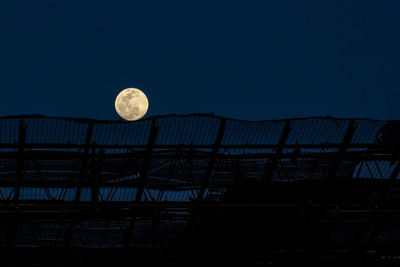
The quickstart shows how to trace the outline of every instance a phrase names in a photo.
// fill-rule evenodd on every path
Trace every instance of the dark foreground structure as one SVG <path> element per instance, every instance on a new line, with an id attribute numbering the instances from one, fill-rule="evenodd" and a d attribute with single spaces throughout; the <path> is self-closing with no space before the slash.
<path id="1" fill-rule="evenodd" d="M 232 120 L 209 115 L 195 115 L 154 117 L 135 122 L 109 121 L 45 117 L 37 115 L 0 118 L 0 265 L 51 266 L 210 266 L 217 264 L 225 266 L 400 266 L 400 185 L 399 180 L 400 126 L 399 122 L 358 119 L 310 118 L 255 122 Z"/>

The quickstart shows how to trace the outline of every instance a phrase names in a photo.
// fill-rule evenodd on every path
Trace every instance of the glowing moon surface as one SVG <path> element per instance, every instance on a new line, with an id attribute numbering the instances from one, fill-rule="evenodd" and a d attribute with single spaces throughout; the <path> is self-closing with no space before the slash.
<path id="1" fill-rule="evenodd" d="M 124 119 L 130 121 L 134 121 L 139 119 L 143 117 L 146 113 L 148 109 L 149 103 L 147 98 L 145 94 L 141 90 L 134 88 L 127 88 L 120 92 L 116 98 L 115 103 L 115 108 L 117 113 Z"/>

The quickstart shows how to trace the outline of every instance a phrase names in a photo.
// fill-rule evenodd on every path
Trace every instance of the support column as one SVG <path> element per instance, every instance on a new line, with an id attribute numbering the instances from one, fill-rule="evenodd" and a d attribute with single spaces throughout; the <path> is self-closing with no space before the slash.
<path id="1" fill-rule="evenodd" d="M 88 127 L 84 146 L 84 150 L 82 156 L 80 172 L 79 178 L 77 186 L 77 189 L 75 197 L 75 202 L 78 203 L 80 199 L 82 187 L 83 182 L 85 173 L 87 166 L 88 157 L 92 135 L 93 129 L 93 121 L 89 121 L 88 123 Z"/>
<path id="2" fill-rule="evenodd" d="M 95 207 L 96 206 L 99 199 L 99 185 L 98 187 L 99 181 L 99 175 L 101 172 L 101 168 L 104 151 L 105 150 L 100 150 L 97 154 L 96 151 L 96 144 L 92 142 L 91 149 L 92 149 L 91 156 L 91 171 L 90 175 L 91 193 L 91 198 L 93 207 Z"/>
<path id="3" fill-rule="evenodd" d="M 354 134 L 356 130 L 355 124 L 353 119 L 352 119 L 349 124 L 344 137 L 338 151 L 338 157 L 333 161 L 328 173 L 328 180 L 331 181 L 336 178 L 336 175 L 339 168 L 342 160 L 340 157 L 346 152 L 349 145 L 350 144 Z"/>
<path id="4" fill-rule="evenodd" d="M 20 189 L 22 181 L 24 168 L 24 153 L 26 138 L 27 127 L 24 124 L 23 120 L 19 120 L 19 130 L 18 147 L 16 163 L 16 177 L 14 191 L 14 203 L 15 213 L 10 217 L 8 229 L 6 234 L 6 238 L 7 248 L 12 248 L 15 236 L 17 220 L 16 222 L 17 208 L 20 196 Z"/>
<path id="5" fill-rule="evenodd" d="M 92 136 L 93 130 L 93 121 L 89 121 L 85 139 L 84 150 L 82 155 L 79 178 L 77 186 L 77 190 L 75 196 L 75 205 L 78 206 L 79 204 L 84 177 L 87 166 L 87 163 L 89 155 L 90 144 Z M 73 229 L 76 223 L 77 222 L 70 222 L 70 223 L 69 227 L 65 230 L 64 237 L 64 246 L 65 248 L 69 248 L 72 238 L 73 233 Z"/>
<path id="6" fill-rule="evenodd" d="M 142 167 L 140 171 L 140 176 L 138 180 L 138 184 L 136 196 L 135 202 L 141 202 L 142 197 L 144 190 L 145 184 L 150 166 L 151 161 L 152 157 L 153 148 L 157 137 L 158 129 L 156 125 L 156 121 L 157 120 L 153 119 L 151 128 L 145 152 L 144 161 Z M 132 211 L 132 215 L 129 222 L 124 234 L 123 241 L 124 247 L 127 248 L 131 240 L 132 234 L 133 233 L 136 221 L 135 211 L 133 207 Z"/>
<path id="7" fill-rule="evenodd" d="M 282 153 L 283 148 L 285 144 L 291 129 L 290 126 L 291 120 L 286 120 L 286 122 L 279 142 L 276 148 L 275 154 L 271 161 L 268 163 L 265 169 L 262 179 L 262 183 L 269 183 L 272 179 L 274 172 L 275 174 L 276 167 Z"/>
<path id="8" fill-rule="evenodd" d="M 225 131 L 226 119 L 222 119 L 220 125 L 212 150 L 210 157 L 204 177 L 198 194 L 197 201 L 202 200 L 205 196 L 205 191 L 209 185 L 209 181 L 210 181 L 212 173 L 220 145 Z"/>
<path id="9" fill-rule="evenodd" d="M 18 202 L 20 194 L 20 188 L 22 180 L 23 175 L 24 163 L 24 153 L 26 137 L 27 128 L 24 124 L 23 120 L 19 120 L 19 135 L 17 156 L 16 177 L 16 182 L 14 196 L 14 202 Z"/>

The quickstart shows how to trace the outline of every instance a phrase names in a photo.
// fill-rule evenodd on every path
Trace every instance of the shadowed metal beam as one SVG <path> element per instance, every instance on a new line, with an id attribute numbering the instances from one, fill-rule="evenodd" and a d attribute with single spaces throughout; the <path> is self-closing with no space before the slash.
<path id="1" fill-rule="evenodd" d="M 352 119 L 349 123 L 345 135 L 341 144 L 339 148 L 338 155 L 343 155 L 347 151 L 349 144 L 350 144 L 356 130 L 354 119 Z M 328 175 L 328 180 L 330 180 L 335 179 L 336 175 L 337 172 L 340 166 L 342 159 L 340 158 L 336 158 L 338 159 L 334 160 L 329 170 Z"/>
<path id="2" fill-rule="evenodd" d="M 281 136 L 278 144 L 276 148 L 274 156 L 271 160 L 267 165 L 264 172 L 262 179 L 262 182 L 265 183 L 270 182 L 276 169 L 277 164 L 281 156 L 284 146 L 289 135 L 291 129 L 290 126 L 291 120 L 286 120 L 286 122 Z"/>
<path id="3" fill-rule="evenodd" d="M 392 181 L 396 180 L 396 179 L 400 172 L 400 161 L 397 161 L 397 164 L 390 176 L 390 180 Z"/>
<path id="4" fill-rule="evenodd" d="M 78 144 L 68 143 L 64 144 L 56 143 L 25 143 L 25 149 L 46 149 L 48 148 L 53 149 L 57 148 L 62 149 L 80 149 L 84 147 L 84 144 Z M 392 150 L 396 148 L 400 149 L 400 144 L 386 144 L 364 143 L 354 143 L 348 145 L 348 148 L 363 148 L 379 150 Z M 276 144 L 221 144 L 220 149 L 261 149 L 276 148 Z M 213 148 L 213 145 L 205 144 L 159 144 L 154 146 L 154 148 L 161 149 L 173 149 L 178 146 L 182 149 L 209 149 Z M 343 143 L 324 143 L 322 144 L 285 144 L 282 148 L 306 148 L 315 149 L 323 147 L 324 148 L 339 148 Z M 146 148 L 146 145 L 110 144 L 98 144 L 96 148 L 103 149 L 136 149 L 140 150 Z M 0 148 L 18 149 L 18 143 L 0 143 Z"/>
<path id="5" fill-rule="evenodd" d="M 73 182 L 67 181 L 46 181 L 44 186 L 42 181 L 39 180 L 35 181 L 22 181 L 21 187 L 38 188 L 42 188 L 43 186 L 50 188 L 58 188 L 63 189 L 76 188 L 77 184 Z M 138 181 L 120 181 L 122 182 L 114 181 L 97 181 L 96 184 L 99 188 L 111 189 L 115 187 L 137 188 L 139 184 Z M 191 184 L 187 186 L 183 187 L 177 187 L 173 184 L 165 184 L 167 185 L 162 185 L 162 189 L 169 190 L 173 190 L 177 192 L 181 192 L 191 190 L 198 190 L 200 186 L 193 185 Z M 386 184 L 390 182 L 390 179 L 383 179 L 379 180 L 366 177 L 358 177 L 356 181 L 368 181 L 372 183 L 376 183 L 379 181 L 380 184 Z M 0 189 L 3 189 L 5 187 L 13 187 L 16 183 L 12 181 L 0 181 Z M 147 186 L 147 188 L 152 189 L 160 189 L 160 185 L 152 184 Z M 400 179 L 394 179 L 391 184 L 398 186 Z M 92 183 L 86 182 L 82 184 L 85 187 L 91 187 Z M 221 185 L 217 188 L 226 188 L 226 185 Z M 304 178 L 304 181 L 308 181 L 312 178 Z M 0 199 L 0 202 L 10 200 L 6 199 Z M 52 201 L 57 201 L 57 199 L 53 199 Z"/>
<path id="6" fill-rule="evenodd" d="M 140 176 L 138 180 L 138 184 L 135 202 L 140 202 L 144 191 L 144 188 L 151 162 L 153 149 L 155 143 L 157 138 L 158 130 L 155 119 L 153 119 L 151 128 L 148 140 L 144 157 L 144 161 L 142 167 L 140 171 Z M 134 213 L 136 211 L 131 210 L 132 215 L 124 234 L 123 238 L 123 242 L 125 249 L 129 246 L 136 221 L 136 217 Z"/>
<path id="7" fill-rule="evenodd" d="M 18 149 L 17 153 L 16 172 L 16 178 L 14 190 L 14 208 L 17 208 L 20 195 L 20 189 L 23 175 L 24 163 L 24 153 L 26 137 L 27 128 L 24 124 L 24 120 L 19 120 L 19 128 Z M 7 247 L 12 247 L 14 242 L 16 227 L 16 214 L 10 217 L 9 222 L 8 229 L 6 235 L 6 239 Z"/>
<path id="8" fill-rule="evenodd" d="M 88 157 L 93 130 L 93 122 L 89 120 L 86 136 L 83 154 L 82 153 L 82 158 L 80 172 L 75 199 L 76 202 L 79 202 L 80 199 L 82 186 L 86 169 L 87 161 L 88 161 Z"/>
<path id="9" fill-rule="evenodd" d="M 221 144 L 223 136 L 225 131 L 226 119 L 222 119 L 220 125 L 214 144 L 212 150 L 204 177 L 197 197 L 197 200 L 202 200 L 205 196 L 205 191 L 208 187 L 212 172 L 216 159 L 217 154 Z"/>
<path id="10" fill-rule="evenodd" d="M 386 184 L 380 194 L 380 196 L 378 199 L 378 205 L 381 206 L 391 188 L 395 186 L 399 181 L 397 178 L 400 172 L 400 162 L 398 159 L 396 165 L 389 178 L 388 184 Z"/>
<path id="11" fill-rule="evenodd" d="M 196 227 L 197 221 L 196 217 L 198 212 L 198 206 L 201 202 L 204 197 L 206 188 L 209 186 L 209 181 L 211 177 L 212 172 L 217 156 L 225 131 L 226 119 L 222 119 L 219 128 L 216 138 L 213 145 L 212 151 L 210 155 L 209 160 L 205 174 L 198 193 L 197 197 L 193 203 L 188 203 L 191 205 L 190 214 L 189 226 L 188 226 L 186 239 L 183 240 L 183 242 L 189 242 Z"/>
<path id="12" fill-rule="evenodd" d="M 14 200 L 17 202 L 19 200 L 20 192 L 20 186 L 22 181 L 24 164 L 24 153 L 26 137 L 27 128 L 24 124 L 23 120 L 19 120 L 19 132 L 18 145 L 16 173 L 16 182 L 14 196 Z"/>
<path id="13" fill-rule="evenodd" d="M 93 130 L 93 121 L 88 121 L 88 126 L 86 134 L 84 149 L 81 162 L 81 166 L 80 171 L 76 194 L 75 197 L 75 205 L 78 206 L 80 199 L 81 194 L 81 190 L 83 183 L 84 174 L 85 174 L 88 157 Z M 70 223 L 70 225 L 66 230 L 64 234 L 64 238 L 63 239 L 65 248 L 69 248 L 72 237 L 74 225 L 74 223 Z"/>
<path id="14" fill-rule="evenodd" d="M 101 168 L 104 152 L 104 150 L 100 150 L 96 155 L 96 144 L 92 142 L 91 165 L 90 181 L 91 191 L 91 198 L 93 206 L 96 206 L 97 203 L 99 198 L 99 175 L 101 172 Z"/>
<path id="15" fill-rule="evenodd" d="M 140 176 L 138 180 L 138 188 L 136 196 L 136 201 L 140 203 L 143 193 L 145 184 L 150 166 L 152 155 L 153 149 L 157 136 L 158 131 L 158 127 L 156 125 L 156 120 L 152 120 L 152 126 L 150 132 L 143 163 L 140 173 Z"/>

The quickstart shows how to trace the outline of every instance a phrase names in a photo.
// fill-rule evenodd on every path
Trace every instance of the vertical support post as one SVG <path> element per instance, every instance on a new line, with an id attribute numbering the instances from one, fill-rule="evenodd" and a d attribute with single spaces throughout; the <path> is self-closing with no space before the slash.
<path id="1" fill-rule="evenodd" d="M 152 233 L 153 249 L 154 253 L 152 259 L 152 266 L 159 266 L 160 248 L 159 249 L 160 238 L 159 233 L 160 235 L 160 212 L 158 208 L 155 208 L 153 212 L 152 219 Z"/>
<path id="2" fill-rule="evenodd" d="M 86 136 L 84 147 L 84 152 L 83 150 L 81 165 L 79 178 L 75 198 L 75 202 L 78 203 L 80 199 L 82 187 L 83 182 L 87 164 L 89 151 L 90 147 L 91 137 L 92 139 L 93 125 L 93 121 L 89 121 Z"/>
<path id="3" fill-rule="evenodd" d="M 216 159 L 216 155 L 218 154 L 219 147 L 220 147 L 225 130 L 226 120 L 224 117 L 221 121 L 219 129 L 215 140 L 207 167 L 197 198 L 198 201 L 203 199 L 205 196 L 205 192 L 209 184 L 209 182 L 211 178 L 212 171 L 214 167 Z"/>
<path id="4" fill-rule="evenodd" d="M 96 154 L 96 144 L 93 142 L 91 146 L 92 151 L 91 154 L 91 171 L 90 178 L 91 190 L 91 194 L 92 206 L 96 206 L 99 196 L 99 188 L 98 183 L 99 175 L 101 171 L 102 160 L 104 152 L 104 150 L 100 150 L 98 154 Z"/>
<path id="5" fill-rule="evenodd" d="M 24 153 L 26 137 L 27 128 L 24 124 L 23 120 L 19 120 L 19 133 L 18 144 L 16 174 L 16 184 L 14 194 L 14 199 L 16 203 L 19 199 L 20 193 L 20 186 L 22 181 L 24 164 Z"/>
<path id="6" fill-rule="evenodd" d="M 224 196 L 224 200 L 228 202 L 234 201 L 241 200 L 241 193 L 240 188 L 244 173 L 243 172 L 240 165 L 240 160 L 241 159 L 237 158 L 234 163 L 233 169 L 232 182 L 231 186 L 228 187 L 226 192 Z"/>
<path id="7" fill-rule="evenodd" d="M 397 161 L 396 167 L 394 169 L 390 176 L 390 180 L 392 183 L 395 179 L 396 181 L 396 179 L 400 172 L 400 161 Z"/>
<path id="8" fill-rule="evenodd" d="M 89 154 L 90 144 L 92 136 L 93 130 L 93 121 L 89 121 L 85 139 L 84 150 L 82 156 L 80 172 L 75 199 L 75 205 L 78 205 L 80 200 L 81 193 L 83 181 L 86 169 L 87 162 Z M 68 249 L 70 245 L 72 238 L 73 233 L 73 229 L 75 225 L 75 222 L 71 222 L 69 226 L 65 231 L 64 236 L 64 247 Z"/>
<path id="9" fill-rule="evenodd" d="M 340 146 L 339 149 L 338 153 L 339 157 L 344 154 L 347 150 L 347 148 L 350 143 L 352 139 L 356 129 L 354 121 L 354 119 L 352 119 L 349 124 L 344 137 Z M 328 180 L 331 181 L 336 178 L 336 175 L 341 163 L 342 159 L 340 158 L 336 158 L 330 167 L 328 174 Z"/>
<path id="10" fill-rule="evenodd" d="M 159 243 L 159 237 L 160 219 L 160 210 L 157 208 L 155 208 L 153 212 L 152 219 L 152 229 L 153 247 L 156 251 L 158 249 Z"/>
<path id="11" fill-rule="evenodd" d="M 140 171 L 140 176 L 138 180 L 138 184 L 136 196 L 135 201 L 140 203 L 144 190 L 145 184 L 150 166 L 151 161 L 152 157 L 153 148 L 157 137 L 158 132 L 158 128 L 156 124 L 156 119 L 153 119 L 151 129 L 149 135 L 148 141 L 146 147 L 143 165 Z M 125 233 L 123 237 L 123 244 L 126 249 L 129 245 L 134 229 L 136 221 L 136 217 L 133 213 L 134 211 L 132 208 L 132 215 L 128 224 L 127 228 L 125 229 Z"/>
<path id="12" fill-rule="evenodd" d="M 26 138 L 27 127 L 24 124 L 23 120 L 19 120 L 19 132 L 18 145 L 16 169 L 16 178 L 14 192 L 14 200 L 15 208 L 17 207 L 20 195 L 20 189 L 23 176 L 24 162 L 24 153 Z M 15 236 L 16 226 L 16 213 L 10 218 L 6 237 L 7 248 L 12 248 Z"/>
<path id="13" fill-rule="evenodd" d="M 150 166 L 152 155 L 153 148 L 155 143 L 158 131 L 158 127 L 156 125 L 156 120 L 152 120 L 152 125 L 149 136 L 148 141 L 146 148 L 144 161 L 140 172 L 140 176 L 138 182 L 138 188 L 136 196 L 136 201 L 140 203 L 143 193 L 145 184 Z"/>
<path id="14" fill-rule="evenodd" d="M 348 147 L 352 139 L 356 129 L 355 124 L 353 118 L 349 124 L 346 131 L 345 135 L 340 146 L 335 159 L 329 163 L 329 168 L 326 186 L 326 193 L 329 197 L 330 201 L 338 202 L 338 197 L 342 195 L 341 188 L 333 182 L 337 178 L 337 173 L 340 167 L 344 153 L 346 153 Z M 347 177 L 350 179 L 352 177 Z"/>
<path id="15" fill-rule="evenodd" d="M 209 183 L 216 159 L 217 154 L 223 138 L 225 131 L 226 119 L 222 117 L 215 141 L 214 142 L 212 150 L 207 167 L 199 192 L 196 199 L 194 200 L 193 205 L 190 210 L 191 215 L 187 232 L 187 236 L 183 242 L 189 242 L 191 239 L 195 231 L 197 221 L 196 220 L 197 215 L 198 211 L 197 207 L 197 203 L 202 200 L 205 196 L 206 190 L 209 185 Z"/>
<path id="16" fill-rule="evenodd" d="M 396 152 L 393 156 L 397 159 L 396 161 L 396 165 L 393 170 L 389 178 L 388 184 L 383 186 L 380 191 L 381 191 L 378 198 L 377 203 L 377 209 L 381 209 L 382 205 L 391 189 L 394 185 L 397 178 L 400 172 L 400 163 L 398 151 L 397 149 Z M 370 247 L 375 246 L 379 235 L 382 231 L 383 230 L 385 225 L 385 221 L 380 222 L 382 223 L 376 223 L 371 225 L 372 230 L 371 231 L 371 236 L 369 240 L 368 244 Z"/>
<path id="17" fill-rule="evenodd" d="M 290 126 L 291 120 L 286 120 L 286 122 L 281 136 L 278 144 L 276 148 L 275 154 L 271 161 L 268 163 L 265 169 L 262 179 L 262 183 L 267 183 L 271 181 L 274 173 L 276 169 L 276 167 L 282 153 L 283 148 L 289 135 L 291 129 Z"/>
<path id="18" fill-rule="evenodd" d="M 387 186 L 384 186 L 380 193 L 380 195 L 378 199 L 378 205 L 380 206 L 385 199 L 392 186 L 393 186 L 396 179 L 400 172 L 400 161 L 398 160 L 395 167 L 390 176 L 389 179 Z"/>

